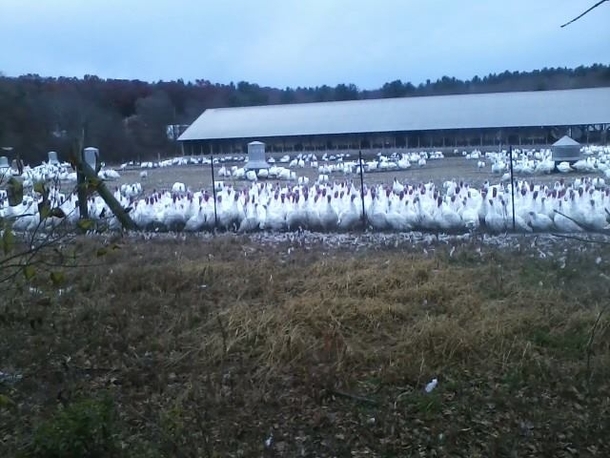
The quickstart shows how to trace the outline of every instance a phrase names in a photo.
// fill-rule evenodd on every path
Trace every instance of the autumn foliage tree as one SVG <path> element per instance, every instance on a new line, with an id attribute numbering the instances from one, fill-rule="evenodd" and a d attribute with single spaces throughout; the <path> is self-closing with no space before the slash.
<path id="1" fill-rule="evenodd" d="M 265 87 L 244 81 L 227 84 L 216 84 L 202 78 L 193 82 L 175 81 L 161 81 L 153 83 L 135 80 L 102 79 L 93 75 L 77 78 L 66 77 L 50 78 L 33 75 L 25 75 L 15 78 L 0 76 L 0 146 L 12 146 L 26 162 L 36 163 L 46 158 L 47 151 L 56 150 L 65 158 L 72 143 L 86 126 L 87 136 L 84 143 L 100 148 L 106 162 L 150 159 L 177 154 L 177 145 L 166 136 L 166 126 L 170 124 L 190 124 L 204 109 L 270 104 L 319 102 L 377 98 L 536 90 L 569 89 L 610 85 L 610 66 L 596 64 L 572 69 L 562 68 L 546 68 L 529 72 L 505 72 L 474 77 L 468 81 L 446 76 L 416 85 L 399 79 L 387 83 L 378 89 L 364 90 L 353 84 L 324 85 L 316 87 L 277 88 Z"/>

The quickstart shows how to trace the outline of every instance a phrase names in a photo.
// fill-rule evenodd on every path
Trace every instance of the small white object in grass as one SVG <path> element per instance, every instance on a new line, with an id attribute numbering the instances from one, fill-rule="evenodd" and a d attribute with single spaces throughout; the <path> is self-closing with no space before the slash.
<path id="1" fill-rule="evenodd" d="M 142 179 L 146 179 L 148 176 L 148 172 L 146 171 L 141 171 L 140 174 L 140 178 Z"/>
<path id="2" fill-rule="evenodd" d="M 24 377 L 20 374 L 11 374 L 0 371 L 0 382 L 5 382 L 11 384 L 19 381 Z"/>
<path id="3" fill-rule="evenodd" d="M 273 441 L 273 437 L 272 432 L 269 437 L 265 440 L 265 446 L 269 448 L 272 445 Z"/>
<path id="4" fill-rule="evenodd" d="M 425 389 L 426 393 L 429 393 L 433 391 L 436 387 L 438 383 L 438 382 L 437 378 L 433 378 L 426 386 Z"/>
<path id="5" fill-rule="evenodd" d="M 71 286 L 66 287 L 68 288 L 62 289 L 58 289 L 58 295 L 60 295 L 60 296 L 69 292 L 73 289 Z"/>
<path id="6" fill-rule="evenodd" d="M 602 261 L 602 258 L 601 257 L 597 257 L 595 261 L 595 262 L 598 266 Z"/>

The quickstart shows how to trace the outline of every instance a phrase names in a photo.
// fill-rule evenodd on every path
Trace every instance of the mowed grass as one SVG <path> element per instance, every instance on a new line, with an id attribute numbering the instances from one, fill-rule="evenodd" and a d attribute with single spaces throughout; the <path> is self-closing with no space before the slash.
<path id="1" fill-rule="evenodd" d="M 119 241 L 119 248 L 93 261 L 89 268 L 66 268 L 62 294 L 42 277 L 32 280 L 41 293 L 5 291 L 0 324 L 0 371 L 24 374 L 19 382 L 1 383 L 0 436 L 4 456 L 49 456 L 54 443 L 92 442 L 88 456 L 399 456 L 610 456 L 610 311 L 600 314 L 608 302 L 610 282 L 603 277 L 610 268 L 594 259 L 608 250 L 603 245 L 589 255 L 570 249 L 562 254 L 566 260 L 540 259 L 526 251 L 510 253 L 466 243 L 451 253 L 441 245 L 424 253 L 421 247 L 356 251 L 283 245 L 264 246 L 230 234 L 206 242 L 200 239 Z M 435 376 L 438 387 L 428 395 L 423 388 Z M 76 245 L 81 252 L 91 248 L 91 240 Z"/>

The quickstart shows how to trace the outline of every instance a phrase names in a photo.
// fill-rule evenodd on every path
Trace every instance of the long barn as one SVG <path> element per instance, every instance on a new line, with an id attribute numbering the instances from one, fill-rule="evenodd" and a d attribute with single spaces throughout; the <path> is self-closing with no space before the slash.
<path id="1" fill-rule="evenodd" d="M 248 141 L 264 141 L 270 151 L 299 151 L 337 149 L 461 147 L 475 147 L 510 143 L 516 145 L 533 144 L 540 145 L 549 144 L 567 133 L 580 142 L 592 143 L 610 141 L 610 87 L 598 88 L 546 91 L 493 93 L 375 99 L 348 101 L 206 109 L 179 138 L 185 154 L 232 153 L 245 151 Z"/>

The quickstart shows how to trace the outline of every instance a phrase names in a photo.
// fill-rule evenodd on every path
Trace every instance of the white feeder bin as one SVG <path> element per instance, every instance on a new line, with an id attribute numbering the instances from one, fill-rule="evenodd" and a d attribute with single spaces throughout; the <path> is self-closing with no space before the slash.
<path id="1" fill-rule="evenodd" d="M 92 147 L 88 147 L 83 150 L 83 160 L 94 170 L 95 170 L 99 159 L 99 150 L 96 148 Z"/>
<path id="2" fill-rule="evenodd" d="M 53 151 L 49 151 L 48 154 L 48 163 L 52 165 L 58 165 L 59 163 L 58 156 L 57 152 Z"/>
<path id="3" fill-rule="evenodd" d="M 566 135 L 564 136 L 552 145 L 552 158 L 555 163 L 566 162 L 575 162 L 581 159 L 581 145 L 570 137 Z"/>
<path id="4" fill-rule="evenodd" d="M 259 141 L 256 141 L 248 143 L 248 161 L 245 167 L 246 170 L 252 170 L 269 169 L 270 167 L 266 161 L 265 154 L 265 144 Z"/>
<path id="5" fill-rule="evenodd" d="M 9 162 L 7 157 L 5 156 L 0 156 L 0 169 L 6 169 L 10 168 Z"/>

